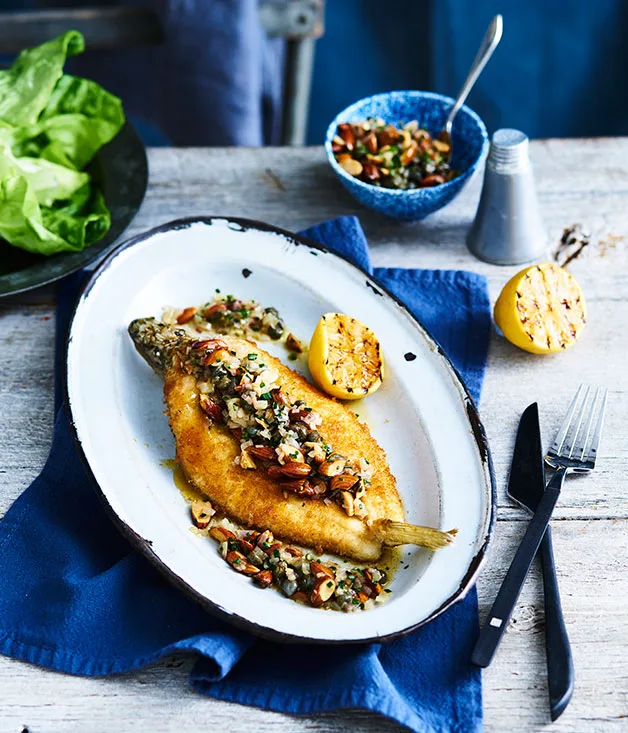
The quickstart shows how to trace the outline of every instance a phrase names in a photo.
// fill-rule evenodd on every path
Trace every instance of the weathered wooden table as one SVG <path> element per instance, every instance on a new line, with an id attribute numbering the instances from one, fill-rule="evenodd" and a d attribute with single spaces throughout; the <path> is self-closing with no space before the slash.
<path id="1" fill-rule="evenodd" d="M 537 141 L 532 147 L 541 204 L 554 243 L 566 225 L 582 221 L 592 232 L 591 244 L 569 268 L 582 284 L 590 307 L 589 325 L 577 347 L 556 357 L 527 356 L 493 334 L 484 391 L 480 407 L 492 447 L 499 487 L 498 521 L 489 561 L 478 583 L 482 612 L 486 612 L 525 529 L 527 516 L 506 497 L 505 486 L 517 421 L 526 404 L 538 400 L 545 442 L 553 434 L 579 382 L 590 381 L 609 386 L 610 402 L 598 468 L 591 476 L 569 479 L 553 519 L 555 550 L 567 626 L 573 647 L 577 684 L 571 705 L 551 730 L 560 731 L 628 730 L 628 493 L 625 480 L 628 470 L 628 238 L 628 139 Z M 297 149 L 151 150 L 148 198 L 127 234 L 131 235 L 177 217 L 206 214 L 245 216 L 295 230 L 336 215 L 358 214 L 369 239 L 375 265 L 474 270 L 488 276 L 493 300 L 515 268 L 500 268 L 480 263 L 467 253 L 463 236 L 475 212 L 481 181 L 479 176 L 449 208 L 417 224 L 396 224 L 359 208 L 335 179 L 320 148 Z M 297 718 L 215 701 L 193 693 L 185 680 L 192 660 L 174 657 L 143 671 L 106 679 L 82 679 L 52 672 L 0 656 L 0 732 L 64 733 L 92 731 L 165 731 L 205 729 L 275 731 L 393 731 L 401 727 L 375 715 L 347 713 L 310 718 Z M 49 289 L 0 302 L 0 517 L 38 473 L 48 453 L 53 425 L 53 390 L 54 291 Z M 483 679 L 487 731 L 537 730 L 548 724 L 541 579 L 536 568 L 529 578 L 501 648 Z"/>

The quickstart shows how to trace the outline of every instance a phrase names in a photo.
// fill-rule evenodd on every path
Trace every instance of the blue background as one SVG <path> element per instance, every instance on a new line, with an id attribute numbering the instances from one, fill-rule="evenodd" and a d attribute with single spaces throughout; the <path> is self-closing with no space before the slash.
<path id="1" fill-rule="evenodd" d="M 628 134 L 628 107 L 625 78 L 628 67 L 628 2 L 621 0 L 385 0 L 328 0 L 324 36 L 317 42 L 307 142 L 320 145 L 328 122 L 346 106 L 365 95 L 397 89 L 420 89 L 456 95 L 491 17 L 500 11 L 505 19 L 503 41 L 470 96 L 469 104 L 484 120 L 490 132 L 505 126 L 517 127 L 532 137 L 607 136 Z M 54 5 L 152 5 L 162 18 L 168 39 L 163 46 L 87 53 L 69 64 L 72 71 L 94 78 L 122 98 L 128 113 L 149 144 L 204 145 L 257 145 L 278 143 L 282 83 L 283 41 L 265 38 L 259 26 L 255 0 L 49 0 L 0 0 L 0 9 Z"/>
<path id="2" fill-rule="evenodd" d="M 495 13 L 504 15 L 503 39 L 469 97 L 469 104 L 484 120 L 490 132 L 501 127 L 517 127 L 533 138 L 614 135 L 628 135 L 628 106 L 626 78 L 628 70 L 628 2 L 617 0 L 440 0 L 410 2 L 403 0 L 343 0 L 328 3 L 325 35 L 317 44 L 308 140 L 312 144 L 320 143 L 329 122 L 341 109 L 363 96 L 394 89 L 425 89 L 455 96 L 463 82 L 488 24 Z"/>

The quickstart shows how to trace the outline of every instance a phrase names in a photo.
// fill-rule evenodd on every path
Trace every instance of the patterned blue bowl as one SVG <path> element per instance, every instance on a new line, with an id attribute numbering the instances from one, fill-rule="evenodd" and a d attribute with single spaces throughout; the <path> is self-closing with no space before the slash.
<path id="1" fill-rule="evenodd" d="M 393 124 L 415 120 L 434 134 L 438 133 L 443 127 L 454 100 L 449 97 L 434 93 L 418 91 L 395 91 L 364 98 L 345 109 L 331 122 L 326 135 L 325 149 L 330 164 L 347 190 L 366 207 L 396 219 L 411 221 L 422 219 L 450 203 L 473 175 L 488 146 L 488 138 L 485 126 L 479 116 L 465 105 L 461 108 L 454 121 L 452 133 L 453 149 L 452 168 L 462 173 L 451 181 L 434 187 L 408 190 L 389 189 L 369 184 L 351 176 L 337 163 L 331 148 L 331 144 L 339 123 L 357 123 L 372 117 L 379 118 Z"/>

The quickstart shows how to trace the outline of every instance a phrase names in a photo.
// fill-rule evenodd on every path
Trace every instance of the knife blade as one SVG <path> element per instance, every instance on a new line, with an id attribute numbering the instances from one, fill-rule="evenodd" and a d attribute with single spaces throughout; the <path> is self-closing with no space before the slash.
<path id="1" fill-rule="evenodd" d="M 533 513 L 536 509 L 544 493 L 545 486 L 544 467 L 539 421 L 538 404 L 533 403 L 526 408 L 521 417 L 516 438 L 508 485 L 508 495 Z"/>
<path id="2" fill-rule="evenodd" d="M 552 546 L 551 529 L 549 525 L 539 550 L 542 567 L 544 588 L 546 650 L 551 720 L 556 720 L 566 708 L 572 696 L 574 683 L 574 671 L 571 650 L 562 611 Z M 532 403 L 523 413 L 519 423 L 508 486 L 508 493 L 511 498 L 532 512 L 536 511 L 545 489 L 544 465 L 537 403 Z"/>

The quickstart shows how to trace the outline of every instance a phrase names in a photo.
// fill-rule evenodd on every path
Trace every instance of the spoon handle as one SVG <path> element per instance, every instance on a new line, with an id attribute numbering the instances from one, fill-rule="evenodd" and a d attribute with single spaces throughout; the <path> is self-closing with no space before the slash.
<path id="1" fill-rule="evenodd" d="M 503 30 L 503 21 L 502 16 L 498 13 L 492 20 L 490 25 L 485 34 L 467 77 L 448 116 L 445 127 L 446 131 L 450 133 L 453 120 L 460 108 L 464 103 L 475 82 L 499 43 L 501 39 Z"/>

